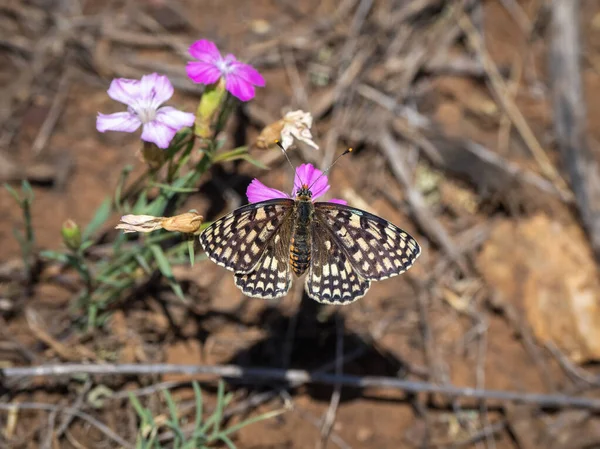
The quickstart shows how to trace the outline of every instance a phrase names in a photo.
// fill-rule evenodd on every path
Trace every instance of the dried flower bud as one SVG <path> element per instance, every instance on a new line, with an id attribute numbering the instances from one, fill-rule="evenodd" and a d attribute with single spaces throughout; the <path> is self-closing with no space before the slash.
<path id="1" fill-rule="evenodd" d="M 125 233 L 136 232 L 142 232 L 147 233 L 162 228 L 161 223 L 164 217 L 157 217 L 146 215 L 134 215 L 130 214 L 121 217 L 120 223 L 114 228 L 123 230 Z"/>
<path id="2" fill-rule="evenodd" d="M 161 222 L 163 228 L 168 231 L 173 231 L 185 233 L 195 233 L 199 229 L 201 225 L 203 220 L 202 216 L 195 212 L 190 212 L 182 214 L 173 217 L 163 218 L 162 223 Z"/>
<path id="3" fill-rule="evenodd" d="M 278 120 L 278 121 L 266 126 L 261 132 L 256 141 L 255 146 L 261 150 L 265 150 L 274 147 L 276 142 L 281 140 L 281 132 L 284 126 L 284 120 Z"/>
<path id="4" fill-rule="evenodd" d="M 115 229 L 122 229 L 125 233 L 134 232 L 141 232 L 146 233 L 161 229 L 174 232 L 191 233 L 195 233 L 200 227 L 203 220 L 202 216 L 195 212 L 189 212 L 171 217 L 157 217 L 146 215 L 126 215 L 122 217 L 120 222 Z"/>
<path id="5" fill-rule="evenodd" d="M 73 220 L 69 219 L 62 224 L 61 232 L 64 244 L 72 251 L 76 251 L 80 248 L 82 241 L 81 232 L 79 227 Z"/>
<path id="6" fill-rule="evenodd" d="M 256 147 L 262 149 L 267 149 L 272 147 L 276 141 L 280 141 L 283 148 L 286 150 L 292 145 L 294 139 L 302 141 L 316 149 L 319 149 L 318 145 L 312 140 L 312 135 L 310 129 L 312 125 L 312 114 L 300 110 L 289 112 L 280 120 L 269 125 L 263 129 L 256 142 Z"/>

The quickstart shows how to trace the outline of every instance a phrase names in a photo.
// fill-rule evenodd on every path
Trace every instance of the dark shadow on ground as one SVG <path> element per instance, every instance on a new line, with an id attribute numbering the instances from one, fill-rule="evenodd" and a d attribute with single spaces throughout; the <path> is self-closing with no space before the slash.
<path id="1" fill-rule="evenodd" d="M 344 318 L 337 310 L 332 313 L 303 293 L 303 298 L 296 314 L 292 316 L 284 316 L 277 306 L 266 308 L 257 321 L 262 328 L 268 331 L 268 336 L 247 349 L 239 352 L 226 362 L 246 368 L 258 367 L 296 369 L 310 371 L 320 370 L 325 365 L 330 365 L 326 372 L 335 373 L 336 350 L 338 346 L 338 328 L 343 332 L 343 354 L 347 355 L 359 351 L 359 355 L 346 359 L 342 369 L 344 374 L 360 376 L 378 376 L 405 377 L 409 371 L 409 365 L 388 352 L 374 346 L 359 335 L 347 329 L 343 322 Z M 333 386 L 310 384 L 302 387 L 303 392 L 310 394 L 315 399 L 329 402 Z M 351 400 L 363 396 L 360 388 L 343 388 L 342 400 Z M 284 383 L 277 384 L 268 380 L 269 389 L 275 386 L 288 386 Z M 232 384 L 240 384 L 239 379 L 230 379 Z M 255 386 L 256 390 L 265 390 L 264 386 Z M 253 388 L 252 385 L 245 384 L 244 388 Z"/>

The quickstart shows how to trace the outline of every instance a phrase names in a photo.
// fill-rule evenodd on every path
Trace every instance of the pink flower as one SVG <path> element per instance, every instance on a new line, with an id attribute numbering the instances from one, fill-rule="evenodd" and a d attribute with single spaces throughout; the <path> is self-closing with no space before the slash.
<path id="1" fill-rule="evenodd" d="M 160 148 L 168 148 L 170 142 L 178 130 L 184 127 L 194 125 L 195 114 L 183 112 L 169 106 L 159 107 L 172 97 L 174 90 L 172 84 L 166 76 L 155 73 L 149 75 L 145 75 L 139 80 L 120 78 L 113 80 L 107 92 L 111 98 L 128 106 L 127 111 L 110 114 L 97 113 L 97 130 L 103 133 L 108 130 L 134 133 L 141 125 L 143 129 L 141 139 L 148 142 L 153 142 Z"/>
<path id="2" fill-rule="evenodd" d="M 299 189 L 305 186 L 309 187 L 312 193 L 312 201 L 326 193 L 330 187 L 327 176 L 322 176 L 322 171 L 316 168 L 311 164 L 303 164 L 296 168 L 294 183 L 294 188 L 291 195 L 289 195 L 276 189 L 270 188 L 266 186 L 257 179 L 254 179 L 247 188 L 247 196 L 250 203 L 254 203 L 272 199 L 283 198 L 291 198 L 295 197 Z M 332 199 L 327 202 L 342 204 L 344 205 L 348 203 L 341 199 Z"/>
<path id="3" fill-rule="evenodd" d="M 194 61 L 188 62 L 186 68 L 188 76 L 193 82 L 209 85 L 215 83 L 222 77 L 225 79 L 225 88 L 233 95 L 243 101 L 247 101 L 251 99 L 255 96 L 255 86 L 264 87 L 265 81 L 258 71 L 250 65 L 240 62 L 232 54 L 228 54 L 223 58 L 216 46 L 212 41 L 204 40 L 199 40 L 192 44 L 189 49 L 190 55 L 199 61 Z"/>

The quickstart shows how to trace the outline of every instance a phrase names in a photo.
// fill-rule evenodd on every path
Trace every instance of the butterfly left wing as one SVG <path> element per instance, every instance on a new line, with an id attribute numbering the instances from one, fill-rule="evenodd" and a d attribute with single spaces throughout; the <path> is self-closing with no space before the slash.
<path id="1" fill-rule="evenodd" d="M 283 198 L 248 204 L 241 207 L 216 221 L 202 232 L 200 236 L 200 241 L 209 258 L 214 262 L 236 273 L 251 273 L 263 256 L 265 248 L 269 245 L 279 229 L 288 219 L 293 209 L 294 200 Z"/>
<path id="2" fill-rule="evenodd" d="M 334 203 L 318 202 L 315 205 L 315 220 L 333 233 L 335 242 L 342 247 L 348 260 L 362 278 L 369 280 L 380 280 L 401 274 L 410 268 L 420 254 L 420 247 L 414 238 L 404 231 L 386 220 L 362 210 Z"/>
<path id="3" fill-rule="evenodd" d="M 245 295 L 252 297 L 266 299 L 273 299 L 282 297 L 289 291 L 292 281 L 291 271 L 289 265 L 289 250 L 292 222 L 289 220 L 283 223 L 270 241 L 262 257 L 254 270 L 249 273 L 243 274 L 235 274 L 235 283 Z"/>
<path id="4" fill-rule="evenodd" d="M 318 222 L 314 222 L 312 230 L 311 263 L 306 277 L 305 288 L 309 297 L 318 302 L 330 304 L 349 304 L 365 295 L 370 286 L 370 281 L 363 278 L 356 272 L 345 253 L 330 231 L 324 227 Z"/>

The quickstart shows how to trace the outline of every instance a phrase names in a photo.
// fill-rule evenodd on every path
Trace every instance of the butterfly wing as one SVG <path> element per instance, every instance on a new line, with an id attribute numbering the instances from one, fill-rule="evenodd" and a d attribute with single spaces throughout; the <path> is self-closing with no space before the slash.
<path id="1" fill-rule="evenodd" d="M 382 280 L 402 273 L 409 269 L 420 254 L 420 247 L 414 238 L 404 231 L 386 220 L 362 210 L 334 203 L 318 202 L 315 206 L 315 220 L 332 232 L 335 241 L 343 250 L 349 262 L 361 277 L 367 280 Z"/>
<path id="2" fill-rule="evenodd" d="M 293 210 L 294 200 L 282 198 L 256 203 L 248 204 L 237 209 L 213 223 L 200 236 L 200 241 L 209 258 L 214 262 L 238 274 L 247 274 L 253 272 L 265 254 L 265 250 L 284 223 L 289 222 L 289 218 Z"/>
<path id="3" fill-rule="evenodd" d="M 289 251 L 292 221 L 287 219 L 279 228 L 269 242 L 262 257 L 254 270 L 249 273 L 243 274 L 235 274 L 235 282 L 245 295 L 252 297 L 266 299 L 274 299 L 284 296 L 289 290 L 292 282 L 292 278 L 289 263 Z"/>
<path id="4" fill-rule="evenodd" d="M 309 297 L 321 303 L 336 304 L 347 304 L 356 300 L 365 295 L 370 286 L 370 281 L 363 278 L 356 272 L 342 248 L 330 231 L 317 221 L 313 225 L 312 232 L 311 263 L 306 277 L 305 288 Z"/>

